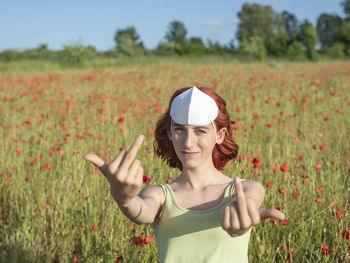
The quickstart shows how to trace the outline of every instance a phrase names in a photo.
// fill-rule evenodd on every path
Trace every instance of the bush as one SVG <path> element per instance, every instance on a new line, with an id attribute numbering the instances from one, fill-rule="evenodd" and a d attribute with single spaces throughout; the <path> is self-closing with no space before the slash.
<path id="1" fill-rule="evenodd" d="M 340 42 L 334 44 L 334 45 L 327 49 L 326 53 L 332 58 L 337 59 L 343 59 L 345 55 L 344 51 L 345 49 L 345 45 L 342 43 L 338 43 Z"/>
<path id="2" fill-rule="evenodd" d="M 258 36 L 253 36 L 255 37 L 250 37 L 248 41 L 246 40 L 242 41 L 241 49 L 240 52 L 256 60 L 262 61 L 265 60 L 267 51 L 262 38 Z"/>
<path id="3" fill-rule="evenodd" d="M 350 57 L 350 45 L 346 47 L 345 50 L 345 54 Z"/>
<path id="4" fill-rule="evenodd" d="M 160 42 L 157 48 L 154 50 L 155 54 L 163 56 L 174 55 L 176 54 L 177 46 L 177 44 L 173 42 Z"/>
<path id="5" fill-rule="evenodd" d="M 304 55 L 304 51 L 303 51 L 301 43 L 297 41 L 293 41 L 289 46 L 287 50 L 287 56 L 289 60 L 293 61 L 305 59 Z"/>
<path id="6" fill-rule="evenodd" d="M 21 52 L 16 50 L 6 50 L 1 53 L 0 54 L 0 60 L 8 62 L 13 61 L 19 60 L 22 59 L 23 56 Z"/>

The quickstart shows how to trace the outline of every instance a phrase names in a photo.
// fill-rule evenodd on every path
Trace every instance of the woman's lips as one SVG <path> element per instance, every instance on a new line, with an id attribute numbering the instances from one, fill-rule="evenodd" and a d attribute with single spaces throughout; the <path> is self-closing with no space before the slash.
<path id="1" fill-rule="evenodd" d="M 198 153 L 196 152 L 188 152 L 182 151 L 182 154 L 187 157 L 192 157 L 196 155 Z"/>

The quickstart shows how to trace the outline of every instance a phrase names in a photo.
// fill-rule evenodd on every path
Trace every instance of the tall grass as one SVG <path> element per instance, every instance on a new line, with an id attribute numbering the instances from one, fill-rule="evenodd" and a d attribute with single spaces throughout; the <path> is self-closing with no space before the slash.
<path id="1" fill-rule="evenodd" d="M 249 248 L 249 262 L 339 262 L 349 253 L 349 241 L 343 233 L 350 228 L 349 204 L 350 196 L 349 168 L 350 92 L 350 62 L 250 64 L 223 63 L 217 62 L 207 64 L 179 63 L 63 71 L 1 73 L 0 78 L 0 189 L 0 262 L 114 262 L 122 257 L 124 262 L 157 262 L 157 250 L 155 241 L 138 248 L 133 242 L 133 237 L 154 235 L 151 226 L 137 226 L 123 216 L 110 194 L 107 181 L 88 163 L 81 158 L 86 153 L 92 151 L 108 161 L 116 155 L 121 147 L 128 147 L 139 133 L 146 134 L 146 141 L 138 156 L 152 184 L 162 184 L 169 178 L 179 176 L 179 171 L 169 168 L 152 154 L 153 133 L 156 121 L 165 110 L 172 92 L 180 87 L 196 85 L 212 87 L 226 99 L 228 109 L 236 123 L 233 130 L 235 138 L 240 147 L 238 159 L 229 163 L 224 173 L 232 177 L 236 176 L 261 182 L 267 188 L 263 208 L 278 207 L 287 215 L 285 222 L 265 221 L 253 228 Z M 259 156 L 261 167 L 254 168 L 252 160 Z M 281 164 L 286 164 L 289 170 L 281 172 Z"/>

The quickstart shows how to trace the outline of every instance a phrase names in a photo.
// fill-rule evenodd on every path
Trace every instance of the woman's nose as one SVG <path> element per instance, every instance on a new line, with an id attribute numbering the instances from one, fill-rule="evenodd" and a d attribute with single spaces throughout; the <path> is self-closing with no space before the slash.
<path id="1" fill-rule="evenodd" d="M 185 146 L 186 148 L 190 148 L 192 146 L 194 138 L 193 137 L 193 133 L 192 135 L 191 131 L 187 131 L 185 134 Z"/>

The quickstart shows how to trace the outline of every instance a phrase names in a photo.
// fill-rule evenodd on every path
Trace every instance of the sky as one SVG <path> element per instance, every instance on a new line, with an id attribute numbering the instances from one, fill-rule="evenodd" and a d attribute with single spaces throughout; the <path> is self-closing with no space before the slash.
<path id="1" fill-rule="evenodd" d="M 239 21 L 237 15 L 244 3 L 256 3 L 262 5 L 270 5 L 275 12 L 281 12 L 285 10 L 295 15 L 299 21 L 307 19 L 316 26 L 317 17 L 322 13 L 335 14 L 344 17 L 343 9 L 341 5 L 342 0 L 257 0 L 253 1 L 229 0 L 133 0 L 126 1 L 116 0 L 102 0 L 98 1 L 86 0 L 66 0 L 54 1 L 34 0 L 30 1 L 8 0 L 0 0 L 0 50 L 15 49 L 22 50 L 32 48 L 36 48 L 41 44 L 47 44 L 50 50 L 59 50 L 65 45 L 80 44 L 93 46 L 100 51 L 106 51 L 115 48 L 114 35 L 117 30 L 134 26 L 146 48 L 151 49 L 155 48 L 161 41 L 165 41 L 164 37 L 170 23 L 175 20 L 183 22 L 188 32 L 186 37 L 201 37 L 205 42 L 209 39 L 220 42 L 223 46 L 227 44 L 235 37 Z"/>

